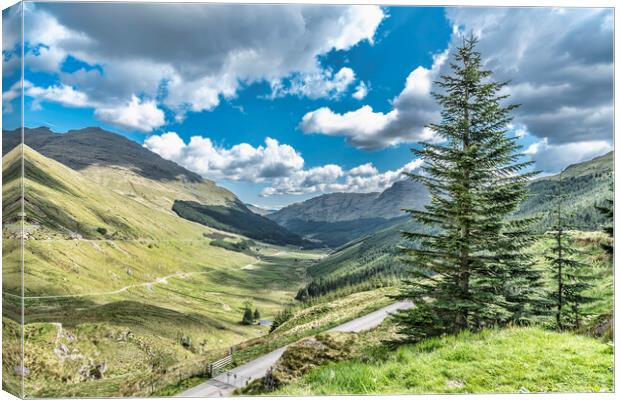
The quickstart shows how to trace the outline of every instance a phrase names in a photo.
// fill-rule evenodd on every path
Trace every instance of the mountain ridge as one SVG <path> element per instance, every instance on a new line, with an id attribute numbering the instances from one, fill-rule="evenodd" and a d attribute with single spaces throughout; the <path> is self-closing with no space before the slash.
<path id="1" fill-rule="evenodd" d="M 402 209 L 416 209 L 422 207 L 428 200 L 428 193 L 425 187 L 419 183 L 406 179 L 394 182 L 389 188 L 381 192 L 360 193 L 350 192 L 346 193 L 342 192 L 324 194 L 299 203 L 295 203 L 266 216 L 281 225 L 307 239 L 319 242 L 331 247 L 338 247 L 348 242 L 401 222 L 406 213 Z"/>

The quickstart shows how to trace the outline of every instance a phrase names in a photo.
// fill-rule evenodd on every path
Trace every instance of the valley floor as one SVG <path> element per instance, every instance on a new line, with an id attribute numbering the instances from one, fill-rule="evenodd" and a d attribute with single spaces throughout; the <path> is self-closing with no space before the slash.
<path id="1" fill-rule="evenodd" d="M 317 252 L 299 252 L 294 249 L 255 243 L 253 249 L 243 252 L 221 252 L 229 258 L 221 258 L 205 238 L 192 241 L 139 241 L 133 242 L 73 240 L 30 241 L 26 256 L 34 260 L 44 254 L 47 245 L 66 250 L 46 253 L 58 257 L 61 265 L 44 280 L 35 261 L 26 279 L 25 316 L 26 320 L 24 348 L 28 374 L 25 380 L 25 391 L 30 396 L 102 396 L 127 395 L 146 390 L 147 384 L 166 375 L 171 381 L 201 374 L 208 362 L 221 357 L 232 346 L 267 333 L 269 326 L 240 324 L 244 304 L 249 303 L 261 312 L 261 319 L 269 320 L 292 300 L 297 289 L 303 282 L 307 266 L 323 254 Z M 5 352 L 4 375 L 11 377 L 17 373 L 10 367 L 17 363 L 19 343 L 18 325 L 12 319 L 3 318 L 5 334 L 15 330 L 15 335 L 5 335 L 8 347 L 14 349 Z M 5 316 L 17 313 L 19 298 L 10 291 L 3 293 Z M 75 263 L 63 271 L 61 259 L 68 256 Z M 106 248 L 107 258 L 96 259 L 102 248 Z M 5 381 L 6 386 L 18 380 L 14 377 Z M 58 292 L 65 285 L 72 291 Z M 42 267 L 55 261 L 47 259 Z M 51 293 L 45 288 L 55 288 Z"/>

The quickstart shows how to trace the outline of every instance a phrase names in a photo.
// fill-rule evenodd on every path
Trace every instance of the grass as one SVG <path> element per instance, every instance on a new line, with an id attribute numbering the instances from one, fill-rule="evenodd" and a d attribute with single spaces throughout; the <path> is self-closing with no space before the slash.
<path id="1" fill-rule="evenodd" d="M 459 335 L 426 340 L 416 345 L 405 345 L 380 357 L 370 357 L 366 360 L 358 359 L 337 362 L 316 368 L 294 383 L 278 390 L 274 394 L 281 395 L 380 394 L 478 393 L 553 392 L 588 392 L 613 391 L 613 346 L 595 339 L 568 333 L 558 333 L 536 328 L 509 328 L 501 330 L 486 330 L 476 334 L 466 332 Z"/>
<path id="2" fill-rule="evenodd" d="M 27 226 L 30 240 L 25 241 L 25 313 L 26 317 L 25 360 L 30 371 L 25 383 L 27 396 L 77 396 L 150 395 L 153 380 L 165 385 L 202 373 L 207 363 L 220 357 L 230 346 L 266 334 L 268 327 L 239 325 L 244 303 L 250 300 L 266 320 L 272 317 L 291 301 L 305 277 L 305 270 L 314 259 L 322 257 L 320 252 L 301 253 L 291 248 L 272 246 L 259 242 L 241 252 L 213 246 L 212 242 L 222 236 L 233 245 L 246 239 L 237 235 L 221 235 L 213 229 L 181 219 L 172 212 L 170 195 L 217 205 L 216 193 L 207 190 L 214 184 L 153 181 L 132 175 L 124 169 L 93 167 L 77 172 L 24 146 L 28 170 L 25 178 Z M 19 241 L 11 238 L 10 219 L 4 219 L 3 284 L 5 317 L 19 317 L 19 306 L 10 295 L 20 294 Z M 19 379 L 13 367 L 18 360 L 19 344 L 18 340 L 6 347 L 3 368 L 6 385 Z M 3 157 L 3 170 L 8 177 L 20 160 L 20 146 Z M 6 199 L 19 198 L 19 179 L 4 180 L 3 193 Z M 85 371 L 100 363 L 106 363 L 103 379 L 92 379 Z M 122 178 L 136 178 L 133 196 L 123 191 Z M 63 344 L 75 358 L 63 363 L 57 353 Z M 112 332 L 129 332 L 129 336 L 119 341 Z M 101 173 L 99 182 L 89 175 L 95 171 Z M 15 322 L 6 318 L 2 321 L 6 327 Z M 57 338 L 58 326 L 63 334 Z M 14 207 L 9 210 L 17 217 Z"/>
<path id="3" fill-rule="evenodd" d="M 244 303 L 250 300 L 266 319 L 273 318 L 292 298 L 296 289 L 295 282 L 301 282 L 308 258 L 296 253 L 291 254 L 273 249 L 262 249 L 263 258 L 250 269 L 228 268 L 213 269 L 201 274 L 170 278 L 165 283 L 137 287 L 113 295 L 28 300 L 26 304 L 26 327 L 34 331 L 27 337 L 25 347 L 27 363 L 32 372 L 26 381 L 26 391 L 32 395 L 102 395 L 135 394 L 134 389 L 126 387 L 127 380 L 147 381 L 156 375 L 175 384 L 180 380 L 203 373 L 206 364 L 223 356 L 228 347 L 267 334 L 268 327 L 239 325 Z M 54 352 L 59 345 L 50 331 L 56 331 L 56 324 L 62 325 L 64 335 L 77 338 L 65 346 L 85 357 L 72 368 L 61 367 Z M 107 362 L 106 376 L 96 384 L 87 379 L 80 381 L 79 369 L 93 362 Z M 109 332 L 131 332 L 129 340 L 116 340 L 117 335 Z M 112 384 L 121 376 L 125 377 L 122 388 Z M 181 337 L 190 338 L 191 346 L 184 346 Z M 55 375 L 59 369 L 65 371 L 65 375 Z"/>

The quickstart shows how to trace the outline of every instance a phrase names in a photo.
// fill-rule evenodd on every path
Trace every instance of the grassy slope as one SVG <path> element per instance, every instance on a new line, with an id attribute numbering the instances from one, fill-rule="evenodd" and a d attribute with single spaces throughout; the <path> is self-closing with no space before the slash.
<path id="1" fill-rule="evenodd" d="M 566 333 L 557 333 L 534 328 L 509 328 L 501 331 L 489 330 L 477 334 L 465 333 L 459 335 L 426 340 L 416 345 L 406 345 L 385 354 L 369 354 L 350 361 L 343 361 L 320 367 L 310 372 L 298 381 L 277 391 L 277 395 L 344 394 L 499 393 L 512 392 L 593 392 L 613 390 L 613 346 L 592 338 Z"/>
<path id="2" fill-rule="evenodd" d="M 548 212 L 555 210 L 560 199 L 559 194 L 565 195 L 563 206 L 565 212 L 569 215 L 568 222 L 573 229 L 590 230 L 595 230 L 608 223 L 602 215 L 595 209 L 594 205 L 599 204 L 604 200 L 611 197 L 610 185 L 613 181 L 613 151 L 607 154 L 588 161 L 568 166 L 561 174 L 540 178 L 529 184 L 530 196 L 521 206 L 517 216 L 535 216 L 542 219 L 534 226 L 542 231 L 549 228 L 554 222 Z"/>
<path id="3" fill-rule="evenodd" d="M 141 199 L 132 199 L 99 185 L 82 175 L 25 147 L 27 171 L 26 182 L 26 212 L 31 240 L 26 240 L 26 296 L 75 296 L 26 300 L 27 339 L 25 345 L 27 364 L 31 372 L 26 382 L 27 394 L 83 395 L 109 395 L 132 392 L 135 388 L 121 387 L 134 379 L 160 373 L 157 368 L 173 369 L 204 366 L 206 359 L 221 356 L 218 350 L 265 333 L 265 327 L 240 325 L 243 303 L 251 300 L 265 318 L 271 318 L 291 299 L 302 280 L 307 263 L 321 254 L 300 254 L 259 243 L 250 251 L 236 252 L 209 245 L 218 232 L 183 219 Z M 91 381 L 80 378 L 80 370 L 95 362 L 106 362 L 108 367 L 103 380 Z M 3 292 L 18 293 L 19 276 L 16 270 L 5 269 Z M 59 365 L 59 357 L 53 353 L 62 343 L 81 356 L 72 362 Z M 19 161 L 19 148 L 3 158 L 5 178 Z M 8 179 L 3 188 L 5 199 L 19 196 L 18 179 Z M 117 341 L 108 332 L 131 331 L 132 338 Z M 5 358 L 4 374 L 13 374 L 14 355 Z M 5 294 L 4 301 L 9 316 L 14 298 Z M 16 247 L 17 241 L 5 240 L 5 251 Z M 180 343 L 183 336 L 191 338 L 191 349 Z M 227 241 L 244 240 L 236 235 L 225 235 Z M 57 341 L 57 326 L 62 326 L 63 337 Z M 96 231 L 101 227 L 107 229 L 105 234 Z M 4 319 L 6 327 L 14 322 Z M 10 235 L 5 224 L 5 238 Z M 114 292 L 128 286 L 127 290 Z"/>
<path id="4" fill-rule="evenodd" d="M 202 204 L 217 205 L 226 205 L 236 200 L 236 196 L 227 190 L 217 186 L 210 181 L 194 182 L 178 180 L 172 181 L 155 180 L 142 176 L 126 167 L 114 166 L 91 165 L 80 171 L 80 173 L 96 183 L 121 195 L 135 200 L 156 209 L 173 215 L 172 206 L 175 200 L 195 201 Z"/>
<path id="5" fill-rule="evenodd" d="M 269 243 L 283 245 L 298 245 L 309 244 L 299 237 L 266 217 L 252 213 L 242 202 L 237 202 L 229 206 L 210 205 L 206 205 L 191 201 L 185 201 L 175 200 L 172 208 L 179 216 L 188 220 L 218 229 L 247 236 L 251 238 Z"/>

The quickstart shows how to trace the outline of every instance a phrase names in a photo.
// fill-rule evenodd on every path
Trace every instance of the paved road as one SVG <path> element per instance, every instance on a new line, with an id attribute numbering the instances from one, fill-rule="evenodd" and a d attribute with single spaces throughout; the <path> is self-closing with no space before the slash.
<path id="1" fill-rule="evenodd" d="M 177 397 L 221 397 L 231 395 L 234 390 L 245 386 L 251 381 L 263 377 L 270 367 L 274 365 L 284 352 L 288 346 L 284 346 L 252 361 L 221 374 L 205 382 L 177 395 Z M 358 332 L 371 329 L 381 324 L 388 315 L 399 309 L 405 309 L 409 308 L 413 305 L 408 302 L 397 302 L 374 312 L 343 324 L 329 330 L 337 332 Z"/>

